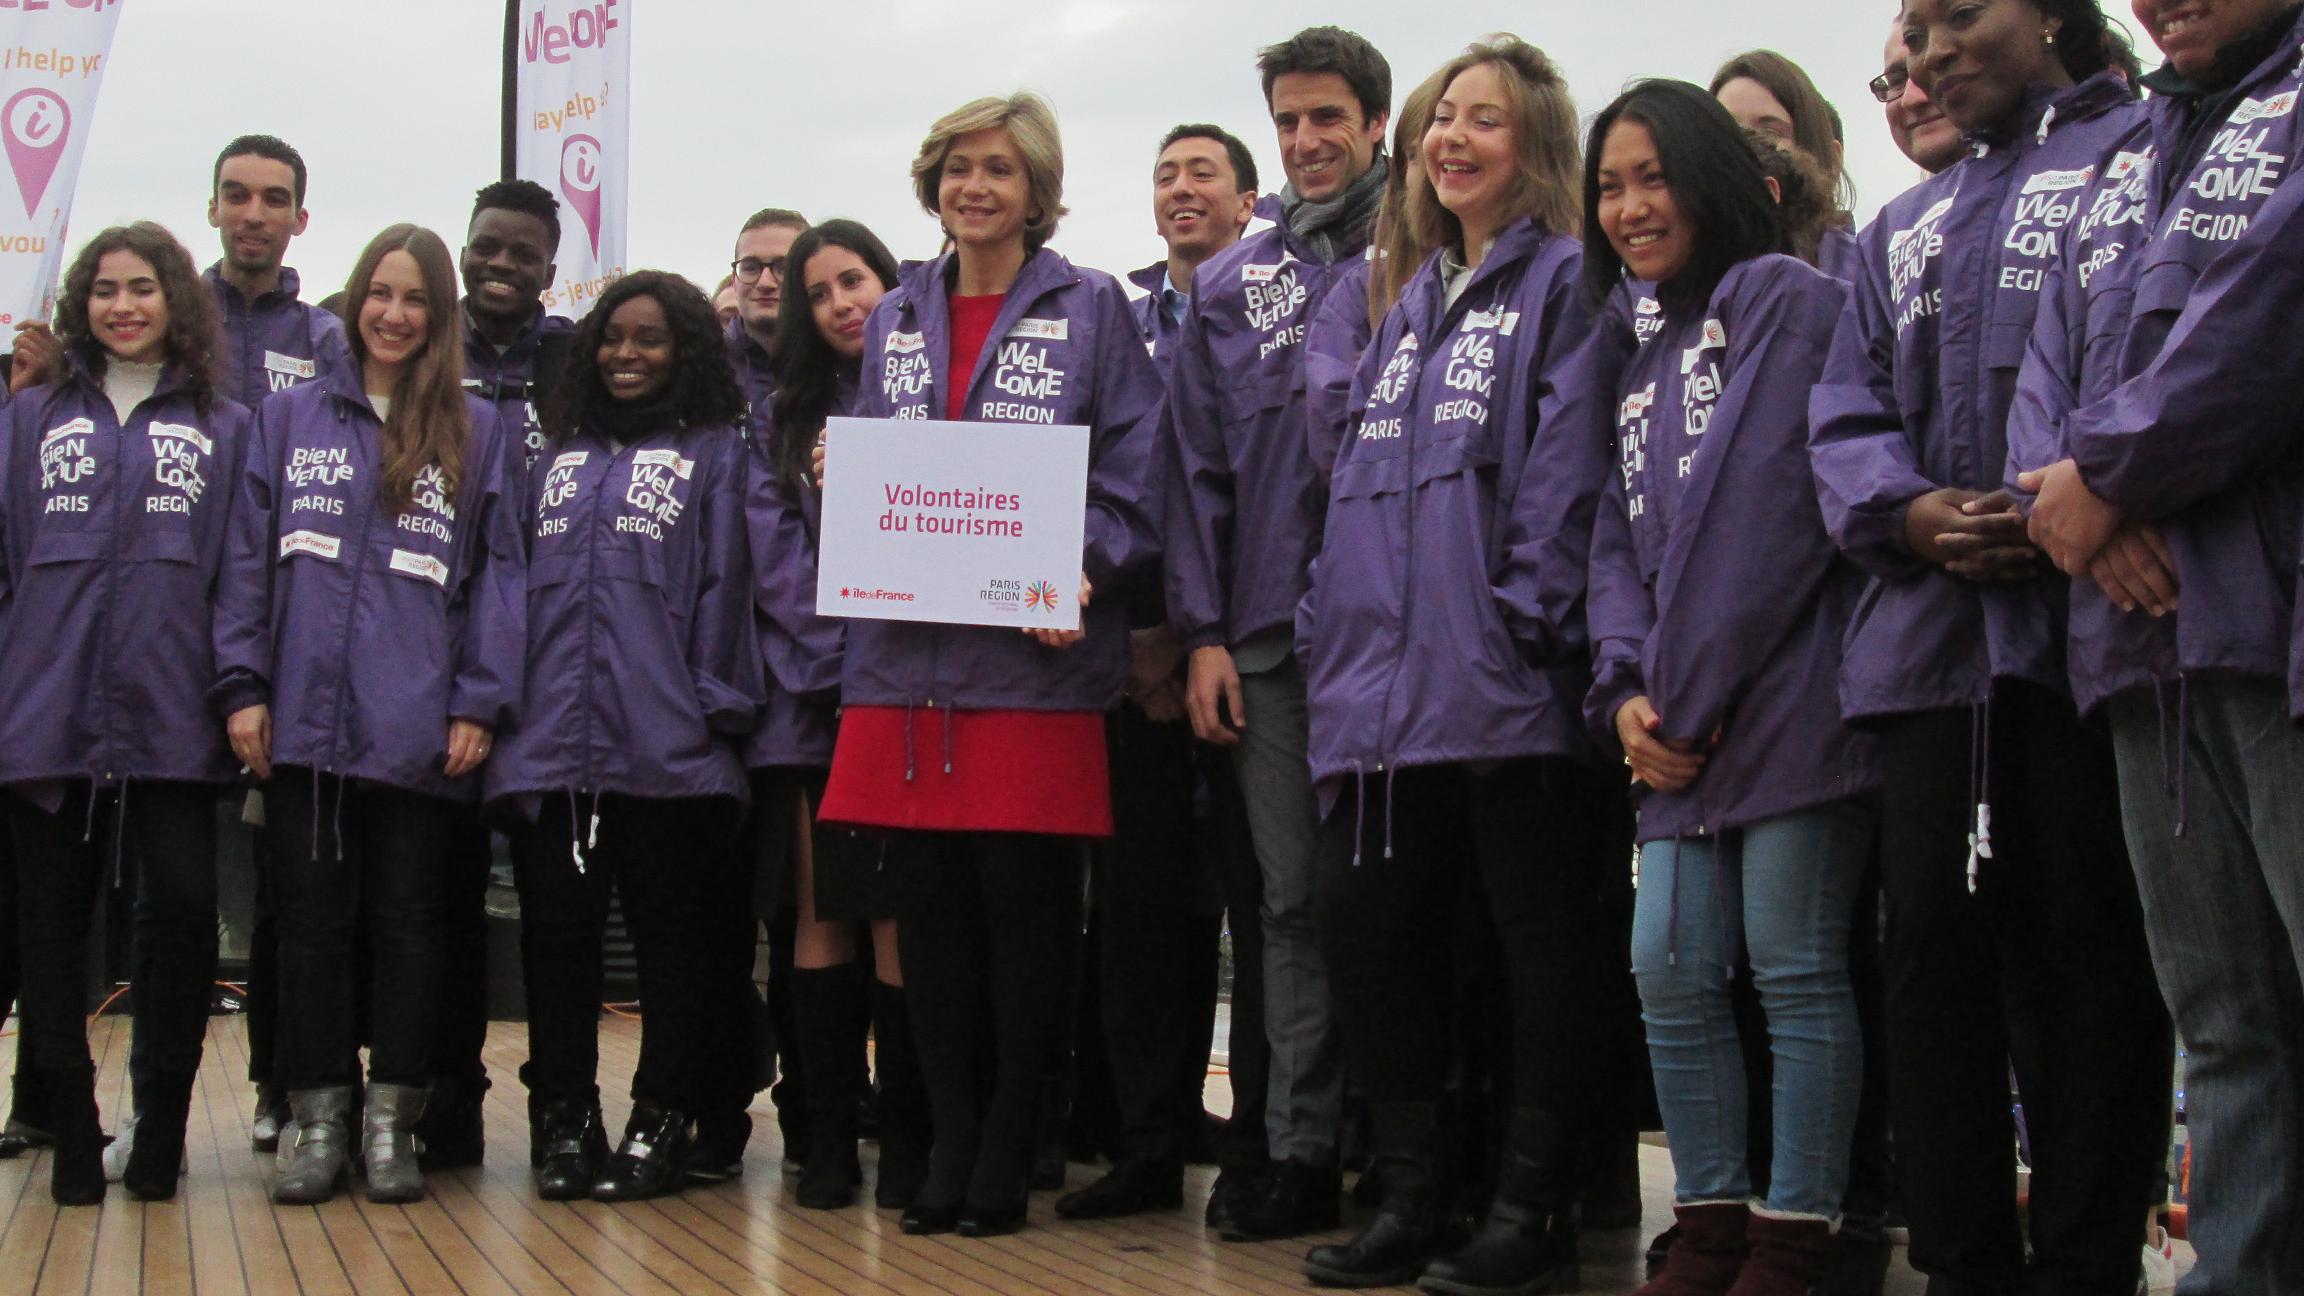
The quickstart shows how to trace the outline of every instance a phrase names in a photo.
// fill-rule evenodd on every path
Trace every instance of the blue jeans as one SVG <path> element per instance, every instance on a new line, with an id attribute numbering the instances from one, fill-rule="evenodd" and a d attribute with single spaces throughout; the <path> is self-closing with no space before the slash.
<path id="1" fill-rule="evenodd" d="M 2304 794 L 2304 734 L 2290 724 L 2286 689 L 2271 680 L 2195 677 L 2186 682 L 2180 704 L 2171 687 L 2165 716 L 2149 689 L 2126 692 L 2109 705 L 2126 831 L 2159 985 L 2187 1051 L 2187 1117 L 2192 1153 L 2190 1235 L 2199 1263 L 2178 1289 L 2185 1296 L 2304 1292 Z"/>
<path id="2" fill-rule="evenodd" d="M 1780 1214 L 1837 1220 L 1846 1185 L 1850 1141 L 1860 1092 L 1862 1045 L 1847 963 L 1855 891 L 1876 838 L 1876 816 L 1853 802 L 1840 802 L 1783 815 L 1714 838 L 1651 841 L 1642 847 L 1632 949 L 1656 1087 L 1677 1175 L 1675 1199 L 1682 1203 L 1745 1201 L 1750 1195 L 1745 1076 L 1730 988 L 1740 947 L 1745 948 L 1768 1024 L 1773 1060 L 1773 1172 L 1764 1208 Z"/>

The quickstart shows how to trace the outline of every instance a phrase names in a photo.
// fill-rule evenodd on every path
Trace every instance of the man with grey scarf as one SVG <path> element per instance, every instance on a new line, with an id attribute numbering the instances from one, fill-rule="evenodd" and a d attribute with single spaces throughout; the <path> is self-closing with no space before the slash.
<path id="1" fill-rule="evenodd" d="M 1391 94 L 1390 66 L 1364 38 L 1334 27 L 1314 27 L 1259 52 L 1258 63 L 1288 182 L 1278 199 L 1259 208 L 1276 225 L 1249 236 L 1200 267 L 1180 332 L 1162 426 L 1167 589 L 1170 621 L 1189 653 L 1187 707 L 1198 738 L 1233 750 L 1262 888 L 1262 968 L 1235 967 L 1235 980 L 1261 972 L 1271 1062 L 1265 1116 L 1268 1167 L 1226 1167 L 1207 1206 L 1207 1221 L 1231 1240 L 1267 1240 L 1333 1228 L 1338 1221 L 1341 1061 L 1326 964 L 1319 953 L 1313 908 L 1313 861 L 1320 809 L 1309 777 L 1306 690 L 1294 643 L 1294 619 L 1321 536 L 1328 484 L 1308 454 L 1302 370 L 1305 329 L 1341 270 L 1363 255 L 1385 184 L 1384 138 Z"/>

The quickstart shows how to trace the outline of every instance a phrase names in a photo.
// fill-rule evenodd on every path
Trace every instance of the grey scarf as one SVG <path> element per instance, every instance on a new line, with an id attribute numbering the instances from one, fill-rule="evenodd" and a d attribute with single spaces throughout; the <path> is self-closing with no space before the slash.
<path id="1" fill-rule="evenodd" d="M 1285 220 L 1289 229 L 1324 265 L 1335 262 L 1340 254 L 1351 255 L 1364 245 L 1381 202 L 1388 177 L 1388 160 L 1379 149 L 1370 167 L 1334 198 L 1325 202 L 1310 202 L 1298 198 L 1292 186 L 1284 186 L 1280 196 Z"/>

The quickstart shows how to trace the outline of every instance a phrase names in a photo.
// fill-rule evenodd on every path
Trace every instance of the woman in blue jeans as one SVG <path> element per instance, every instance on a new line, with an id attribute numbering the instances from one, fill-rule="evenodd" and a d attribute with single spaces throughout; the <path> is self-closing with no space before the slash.
<path id="1" fill-rule="evenodd" d="M 1861 801 L 1875 781 L 1868 743 L 1840 723 L 1836 693 L 1840 637 L 1860 579 L 1827 536 L 1808 476 L 1806 402 L 1846 298 L 1846 287 L 1791 257 L 1765 175 L 1729 114 L 1695 85 L 1658 81 L 1635 85 L 1594 121 L 1586 157 L 1586 290 L 1604 303 L 1626 277 L 1655 284 L 1664 326 L 1643 344 L 1624 337 L 1614 356 L 1617 464 L 1596 521 L 1589 583 L 1597 678 L 1586 709 L 1595 729 L 1620 741 L 1633 778 L 1645 787 L 1633 956 L 1660 1103 L 1675 1160 L 1678 1239 L 1644 1296 L 1803 1294 L 1820 1278 L 1843 1194 L 1863 1053 L 1846 961 L 1856 885 L 1875 838 L 1875 816 Z M 1746 949 L 1766 1016 L 1775 1073 L 1773 1171 L 1764 1202 L 1750 1202 L 1744 1066 L 1730 997 L 1739 944 Z"/>

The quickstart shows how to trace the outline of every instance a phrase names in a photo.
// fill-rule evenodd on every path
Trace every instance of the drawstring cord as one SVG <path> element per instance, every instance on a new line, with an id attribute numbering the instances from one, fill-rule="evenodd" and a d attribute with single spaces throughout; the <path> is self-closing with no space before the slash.
<path id="1" fill-rule="evenodd" d="M 576 789 L 569 789 L 568 797 L 570 807 L 571 847 L 573 862 L 580 875 L 586 873 L 582 830 Z"/>
<path id="2" fill-rule="evenodd" d="M 1364 767 L 1357 759 L 1353 764 L 1355 780 L 1355 815 L 1353 867 L 1358 868 L 1362 861 L 1362 844 L 1364 836 L 1366 796 Z"/>
<path id="3" fill-rule="evenodd" d="M 942 713 L 943 772 L 947 777 L 953 773 L 953 716 L 951 707 L 945 707 Z"/>
<path id="4" fill-rule="evenodd" d="M 2188 675 L 2178 672 L 2177 755 L 2175 774 L 2176 824 L 2174 835 L 2179 839 L 2186 837 L 2188 818 L 2188 780 L 2187 771 L 2189 719 Z"/>
<path id="5" fill-rule="evenodd" d="M 1971 896 L 1977 891 L 1980 862 L 1994 858 L 1991 830 L 1990 780 L 1991 716 L 1991 701 L 1988 695 L 1985 700 L 1971 706 L 1971 796 L 1975 808 L 1973 828 L 1968 835 L 1968 852 L 1966 866 L 1966 887 Z"/>
<path id="6" fill-rule="evenodd" d="M 1384 852 L 1384 860 L 1393 860 L 1394 784 L 1399 768 L 1396 763 L 1386 773 L 1385 839 Z"/>
<path id="7" fill-rule="evenodd" d="M 116 810 L 113 844 L 113 885 L 116 890 L 122 885 L 124 870 L 123 866 L 125 826 L 129 781 L 123 780 L 120 786 Z M 91 805 L 94 799 L 93 785 L 91 791 Z"/>
<path id="8" fill-rule="evenodd" d="M 1741 875 L 1741 832 L 1723 832 L 1719 837 L 1714 851 L 1715 873 L 1713 892 L 1715 911 L 1723 936 L 1735 930 L 1725 888 L 1732 868 Z M 1723 960 L 1722 970 L 1726 981 L 1733 982 L 1736 973 L 1734 956 L 1725 938 L 1722 945 Z"/>
<path id="9" fill-rule="evenodd" d="M 87 807 L 85 813 L 83 844 L 92 843 L 97 798 L 96 781 L 91 775 Z"/>
<path id="10" fill-rule="evenodd" d="M 308 858 L 315 863 L 319 862 L 319 836 L 320 818 L 318 812 L 320 797 L 320 771 L 316 765 L 311 768 L 312 782 L 312 819 L 310 853 Z"/>
<path id="11" fill-rule="evenodd" d="M 1682 870 L 1684 865 L 1684 834 L 1676 831 L 1673 838 L 1673 864 L 1668 901 L 1668 935 L 1667 966 L 1677 967 L 1678 903 Z"/>
<path id="12" fill-rule="evenodd" d="M 331 825 L 335 841 L 335 859 L 340 863 L 344 858 L 344 837 L 342 825 L 342 815 L 347 778 L 339 775 L 335 781 Z"/>
<path id="13" fill-rule="evenodd" d="M 916 780 L 916 743 L 914 731 L 914 721 L 915 703 L 908 698 L 906 705 L 904 721 L 905 749 L 906 761 L 905 780 L 908 784 Z"/>

